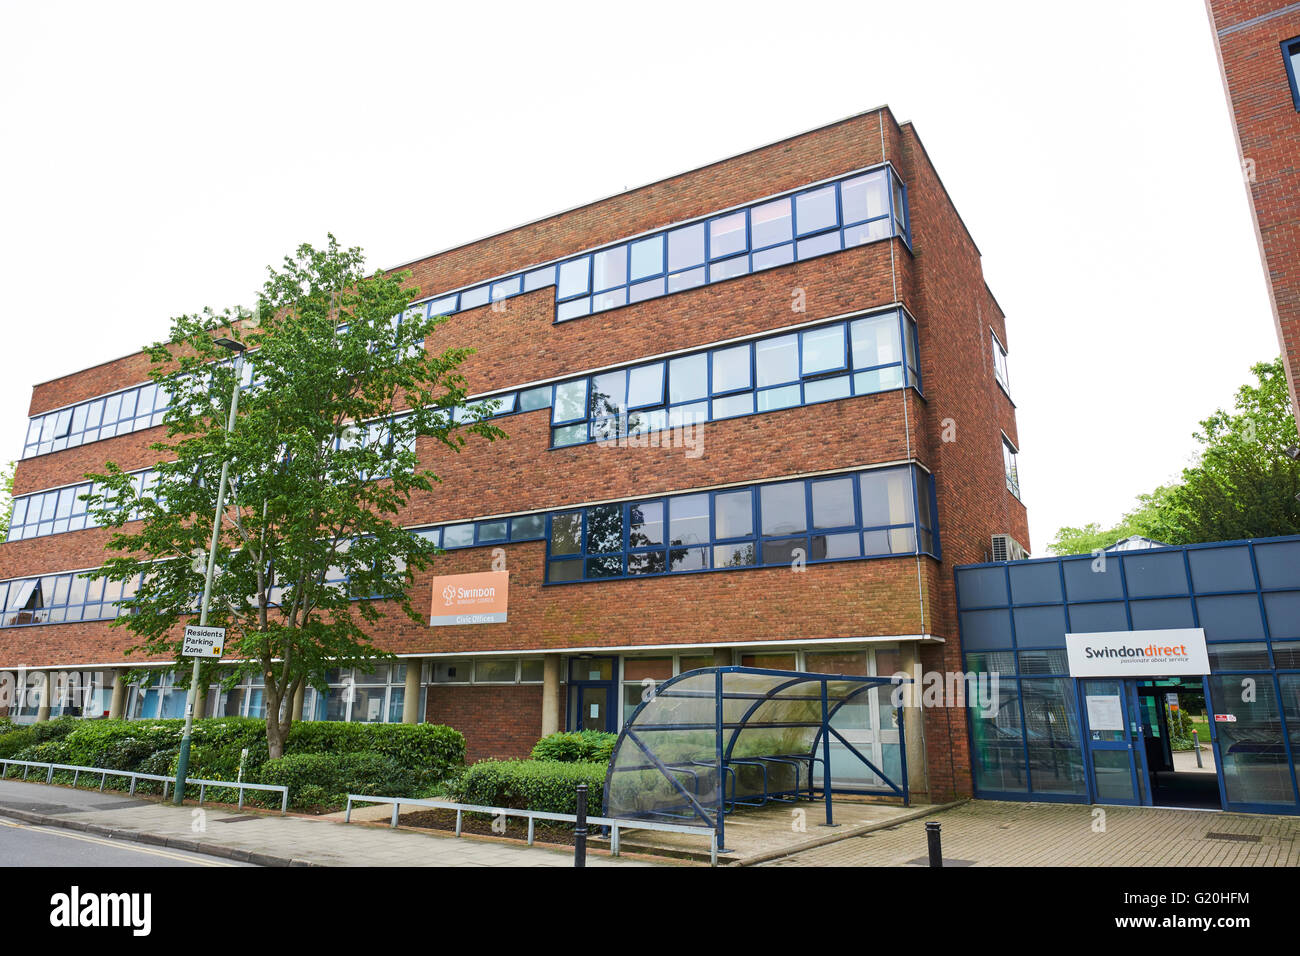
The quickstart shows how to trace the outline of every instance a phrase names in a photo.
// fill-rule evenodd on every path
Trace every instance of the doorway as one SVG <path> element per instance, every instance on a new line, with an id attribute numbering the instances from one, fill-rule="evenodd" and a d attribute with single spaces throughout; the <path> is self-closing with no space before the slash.
<path id="1" fill-rule="evenodd" d="M 605 732 L 617 732 L 619 726 L 616 707 L 616 659 L 611 657 L 579 657 L 570 659 L 569 682 L 568 729 L 573 731 L 590 730 Z"/>
<path id="2" fill-rule="evenodd" d="M 1098 803 L 1221 810 L 1223 805 L 1212 726 L 1209 718 L 1204 677 L 1154 677 L 1117 679 L 1085 679 L 1079 680 L 1091 796 Z"/>

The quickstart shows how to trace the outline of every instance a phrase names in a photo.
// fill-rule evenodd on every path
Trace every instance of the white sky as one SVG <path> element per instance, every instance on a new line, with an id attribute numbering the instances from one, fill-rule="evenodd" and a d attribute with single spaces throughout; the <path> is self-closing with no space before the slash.
<path id="1" fill-rule="evenodd" d="M 986 278 L 1008 317 L 1012 393 L 1019 407 L 1022 485 L 1037 554 L 1060 525 L 1115 521 L 1139 493 L 1175 476 L 1195 449 L 1191 431 L 1278 349 L 1206 14 L 1197 0 L 1078 4 L 941 2 L 552 4 L 32 4 L 0 0 L 0 252 L 7 303 L 0 321 L 0 457 L 19 456 L 33 384 L 125 354 L 164 335 L 171 315 L 250 301 L 268 263 L 330 231 L 386 267 L 883 104 L 914 123 L 983 254 Z"/>

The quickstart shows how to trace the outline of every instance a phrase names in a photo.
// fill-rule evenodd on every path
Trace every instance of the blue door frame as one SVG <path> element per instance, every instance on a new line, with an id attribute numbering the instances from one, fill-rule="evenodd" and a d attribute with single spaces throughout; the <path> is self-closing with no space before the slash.
<path id="1" fill-rule="evenodd" d="M 1146 726 L 1137 691 L 1140 682 L 1159 678 L 1075 678 L 1076 691 L 1084 742 L 1085 775 L 1090 803 L 1154 806 L 1149 769 L 1146 758 L 1145 737 L 1150 729 Z M 1125 710 L 1125 741 L 1095 741 L 1089 724 L 1086 698 L 1089 685 L 1119 683 L 1121 700 Z M 1134 799 L 1118 799 L 1098 794 L 1093 751 L 1113 751 L 1128 750 Z M 1227 801 L 1222 761 L 1207 676 L 1201 678 L 1207 713 L 1210 717 L 1210 743 L 1214 761 L 1221 808 L 1227 808 Z"/>
<path id="2" fill-rule="evenodd" d="M 1121 805 L 1152 805 L 1146 761 L 1142 717 L 1136 694 L 1136 680 L 1123 678 L 1081 678 L 1076 680 L 1085 747 L 1085 772 L 1091 802 Z M 1100 793 L 1096 776 L 1097 754 L 1108 756 L 1114 753 L 1123 753 L 1126 757 L 1130 784 L 1128 797 Z M 1121 708 L 1123 730 L 1092 730 L 1087 703 L 1088 696 L 1118 696 Z"/>
<path id="3" fill-rule="evenodd" d="M 569 704 L 566 708 L 566 729 L 574 731 L 583 729 L 583 712 L 585 691 L 590 690 L 603 701 L 604 725 L 601 730 L 617 734 L 622 724 L 617 708 L 618 669 L 619 663 L 617 656 L 596 658 L 571 658 L 569 662 Z M 610 680 L 592 680 L 581 675 L 590 674 L 592 663 L 608 661 L 610 665 Z"/>

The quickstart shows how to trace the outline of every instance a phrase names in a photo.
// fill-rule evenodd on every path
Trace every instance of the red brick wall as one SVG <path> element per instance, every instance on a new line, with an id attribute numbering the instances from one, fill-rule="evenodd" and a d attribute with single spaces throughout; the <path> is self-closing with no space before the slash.
<path id="1" fill-rule="evenodd" d="M 466 738 L 468 761 L 490 758 L 526 758 L 541 734 L 542 690 L 541 685 L 452 685 L 438 684 L 429 686 L 425 718 L 428 723 L 444 724 L 460 731 Z"/>
<path id="2" fill-rule="evenodd" d="M 1269 283 L 1274 316 L 1290 384 L 1294 411 L 1300 423 L 1300 403 L 1297 399 L 1297 376 L 1300 372 L 1300 117 L 1292 98 L 1280 43 L 1300 35 L 1300 8 L 1281 14 L 1288 0 L 1209 0 L 1208 7 L 1247 185 L 1262 260 Z M 1254 24 L 1249 21 L 1280 13 Z"/>

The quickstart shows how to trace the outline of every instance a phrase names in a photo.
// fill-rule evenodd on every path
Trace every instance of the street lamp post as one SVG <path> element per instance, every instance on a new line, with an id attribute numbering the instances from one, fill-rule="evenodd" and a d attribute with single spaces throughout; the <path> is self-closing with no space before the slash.
<path id="1" fill-rule="evenodd" d="M 204 587 L 200 609 L 200 626 L 207 625 L 221 522 L 224 509 L 229 467 L 229 455 L 224 453 L 217 493 L 213 527 L 207 561 Z M 194 714 L 200 670 L 201 657 L 194 657 L 191 680 L 186 699 L 185 720 L 179 755 L 173 802 L 181 806 L 188 772 Z M 244 345 L 231 339 L 219 338 L 215 343 L 232 352 L 234 359 L 234 385 L 226 431 L 227 438 L 235 426 L 240 391 Z"/>

